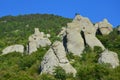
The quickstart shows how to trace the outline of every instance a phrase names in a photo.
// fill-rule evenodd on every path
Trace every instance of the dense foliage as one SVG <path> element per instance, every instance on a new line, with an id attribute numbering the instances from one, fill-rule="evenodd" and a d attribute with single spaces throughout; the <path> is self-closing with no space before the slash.
<path id="1" fill-rule="evenodd" d="M 41 48 L 37 49 L 39 50 L 30 55 L 23 54 L 14 52 L 3 56 L 0 56 L 0 80 L 119 80 L 120 78 L 120 67 L 118 67 L 114 69 L 109 68 L 109 64 L 98 64 L 98 62 L 97 62 L 99 54 L 102 52 L 101 48 L 100 48 L 96 46 L 93 51 L 89 46 L 86 46 L 86 48 L 83 53 L 82 56 L 82 57 L 75 56 L 74 57 L 72 53 L 67 54 L 67 56 L 70 62 L 77 71 L 77 73 L 76 77 L 72 77 L 72 74 L 66 74 L 64 70 L 60 67 L 56 67 L 54 74 L 55 75 L 45 74 L 40 75 L 40 69 L 39 71 L 40 63 L 42 60 L 44 55 L 49 48 L 50 47 Z M 50 33 L 52 37 L 50 39 L 52 42 L 58 39 L 56 36 L 60 31 L 62 26 L 63 27 L 66 26 L 66 23 L 71 22 L 71 19 L 64 18 L 59 16 L 44 14 L 34 14 L 29 15 L 9 16 L 7 16 L 0 18 L 0 54 L 2 50 L 2 49 L 7 46 L 18 43 L 18 44 L 22 44 L 25 46 L 28 42 L 28 37 L 34 32 L 34 28 L 37 27 L 42 31 L 46 33 Z M 119 60 L 120 58 L 120 35 L 118 34 L 116 29 L 114 29 L 114 31 L 109 35 L 104 36 L 98 35 L 97 36 L 105 46 L 107 48 L 119 54 Z"/>

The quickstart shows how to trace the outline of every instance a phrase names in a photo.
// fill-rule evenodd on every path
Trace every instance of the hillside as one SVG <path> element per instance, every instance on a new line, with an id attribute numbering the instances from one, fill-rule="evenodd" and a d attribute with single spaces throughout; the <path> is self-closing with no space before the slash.
<path id="1" fill-rule="evenodd" d="M 66 23 L 71 21 L 71 19 L 64 18 L 59 16 L 45 14 L 41 15 L 43 14 L 31 14 L 29 15 L 12 16 L 7 16 L 0 18 L 0 38 L 1 36 L 0 43 L 0 52 L 2 48 L 9 45 L 19 43 L 24 45 L 27 44 L 27 40 L 30 35 L 34 32 L 34 28 L 36 27 L 40 29 L 40 31 L 43 31 L 45 33 L 50 33 L 52 35 L 51 40 L 54 40 L 54 38 L 60 31 L 62 26 L 66 26 Z"/>
<path id="2" fill-rule="evenodd" d="M 70 62 L 70 63 L 77 71 L 76 77 L 72 77 L 72 75 L 70 74 L 66 74 L 64 70 L 61 68 L 60 67 L 56 68 L 55 73 L 55 75 L 45 74 L 40 75 L 40 70 L 39 68 L 44 56 L 47 51 L 49 50 L 50 46 L 44 47 L 43 48 L 41 47 L 35 52 L 34 52 L 30 55 L 25 54 L 25 51 L 22 56 L 21 53 L 15 52 L 1 56 L 0 57 L 0 80 L 119 80 L 120 78 L 120 66 L 117 67 L 113 69 L 111 68 L 109 68 L 109 64 L 98 64 L 97 61 L 99 56 L 102 51 L 100 47 L 96 46 L 93 51 L 88 45 L 86 45 L 82 55 L 82 57 L 77 56 L 72 54 L 73 53 L 67 54 L 67 57 Z M 32 14 L 28 15 L 12 16 L 7 16 L 0 18 L 0 54 L 2 54 L 2 51 L 5 47 L 16 44 L 20 44 L 24 45 L 25 48 L 29 41 L 28 40 L 29 36 L 34 33 L 34 28 L 39 28 L 40 32 L 44 32 L 45 34 L 49 33 L 51 35 L 50 40 L 53 43 L 57 40 L 61 41 L 62 40 L 56 36 L 60 33 L 62 27 L 66 27 L 68 22 L 69 23 L 72 22 L 72 19 L 70 19 L 59 16 L 47 14 Z M 98 31 L 97 37 L 105 47 L 107 49 L 116 52 L 118 55 L 119 61 L 120 59 L 120 36 L 117 31 L 117 27 L 113 29 L 113 31 L 108 35 L 101 35 Z"/>

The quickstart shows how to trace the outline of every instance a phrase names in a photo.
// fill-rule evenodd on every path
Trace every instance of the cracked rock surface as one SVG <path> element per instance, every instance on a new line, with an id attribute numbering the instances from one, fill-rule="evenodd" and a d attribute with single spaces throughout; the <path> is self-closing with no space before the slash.
<path id="1" fill-rule="evenodd" d="M 55 67 L 58 66 L 62 67 L 66 72 L 67 73 L 73 73 L 73 77 L 74 76 L 76 75 L 76 71 L 69 62 L 66 56 L 66 51 L 65 53 L 64 47 L 62 43 L 58 41 L 56 41 L 56 43 L 55 41 L 49 50 L 48 50 L 44 57 L 42 62 L 41 63 L 41 68 L 40 66 L 41 70 L 41 74 L 44 73 L 46 73 L 53 74 Z"/>

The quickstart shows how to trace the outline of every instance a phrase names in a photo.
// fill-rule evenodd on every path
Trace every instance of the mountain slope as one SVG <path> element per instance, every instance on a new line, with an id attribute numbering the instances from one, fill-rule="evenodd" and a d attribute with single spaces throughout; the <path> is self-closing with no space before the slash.
<path id="1" fill-rule="evenodd" d="M 54 36 L 60 32 L 61 28 L 61 27 L 66 26 L 66 23 L 71 21 L 71 19 L 64 18 L 59 16 L 44 14 L 30 14 L 32 15 L 14 16 L 7 16 L 0 18 L 0 51 L 1 49 L 1 48 L 9 45 L 17 43 L 22 44 L 24 44 L 24 46 L 27 42 L 29 36 L 34 32 L 34 28 L 36 27 L 40 29 L 40 31 L 43 31 L 45 33 L 50 33 L 52 37 L 51 36 L 51 40 L 54 40 L 53 37 L 54 39 Z"/>
<path id="2" fill-rule="evenodd" d="M 50 46 L 43 48 L 39 48 L 38 51 L 30 55 L 25 55 L 23 56 L 19 53 L 14 52 L 3 56 L 0 56 L 0 80 L 45 80 L 119 80 L 120 78 L 120 66 L 114 69 L 109 68 L 109 64 L 98 64 L 97 60 L 99 55 L 101 52 L 101 48 L 97 47 L 96 46 L 94 50 L 91 50 L 87 45 L 82 55 L 83 57 L 74 56 L 71 54 L 67 54 L 67 57 L 72 65 L 77 71 L 78 72 L 76 76 L 77 77 L 72 77 L 71 74 L 66 74 L 61 68 L 57 68 L 55 73 L 57 74 L 53 75 L 46 74 L 40 75 L 40 72 L 39 67 L 44 55 L 48 51 L 49 47 Z M 34 32 L 34 28 L 38 27 L 40 31 L 51 34 L 51 36 L 50 40 L 53 42 L 59 38 L 56 37 L 59 32 L 60 32 L 61 28 L 62 27 L 66 26 L 67 23 L 72 21 L 71 19 L 65 18 L 58 16 L 46 14 L 29 14 L 31 15 L 12 16 L 8 16 L 0 18 L 0 51 L 2 51 L 2 49 L 10 45 L 15 44 L 22 44 L 25 46 L 28 42 L 28 37 Z M 97 36 L 102 43 L 103 43 L 105 47 L 117 53 L 120 60 L 120 36 L 117 32 L 117 31 L 116 27 L 111 34 L 105 36 L 99 35 L 97 35 Z M 74 62 L 73 60 L 74 58 Z"/>

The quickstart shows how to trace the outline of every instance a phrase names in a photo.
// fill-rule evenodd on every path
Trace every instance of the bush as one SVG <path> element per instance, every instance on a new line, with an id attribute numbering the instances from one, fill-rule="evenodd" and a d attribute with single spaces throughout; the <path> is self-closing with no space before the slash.
<path id="1" fill-rule="evenodd" d="M 58 66 L 58 67 L 55 68 L 55 70 L 54 74 L 55 78 L 62 80 L 66 80 L 66 74 L 65 70 Z"/>
<path id="2" fill-rule="evenodd" d="M 67 56 L 68 60 L 73 59 L 76 57 L 72 54 L 74 53 L 68 53 Z"/>
<path id="3" fill-rule="evenodd" d="M 57 80 L 54 78 L 55 77 L 49 74 L 44 74 L 40 75 L 40 76 L 38 80 Z"/>
<path id="4" fill-rule="evenodd" d="M 101 47 L 97 46 L 94 47 L 94 52 L 98 54 L 102 53 L 102 51 L 103 51 Z"/>
<path id="5" fill-rule="evenodd" d="M 94 64 L 90 65 L 89 64 L 85 66 L 81 66 L 78 71 L 77 76 L 78 80 L 109 80 L 107 79 L 103 79 L 104 77 L 109 75 L 110 71 L 111 70 L 104 65 L 102 65 Z"/>
<path id="6" fill-rule="evenodd" d="M 83 53 L 87 53 L 92 52 L 92 49 L 88 46 L 90 45 L 86 45 L 84 50 Z"/>

